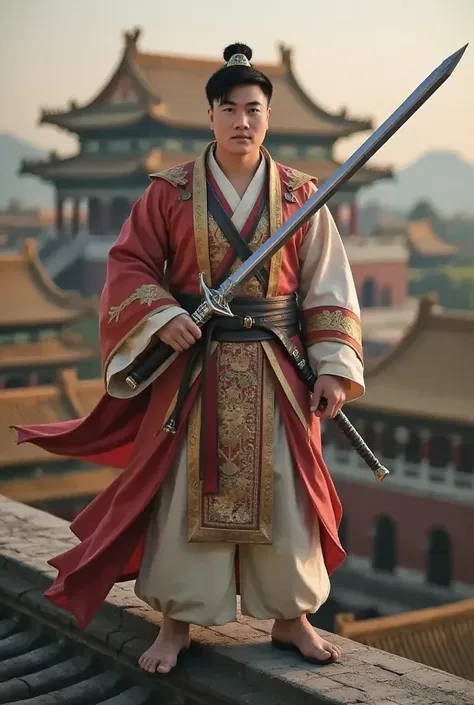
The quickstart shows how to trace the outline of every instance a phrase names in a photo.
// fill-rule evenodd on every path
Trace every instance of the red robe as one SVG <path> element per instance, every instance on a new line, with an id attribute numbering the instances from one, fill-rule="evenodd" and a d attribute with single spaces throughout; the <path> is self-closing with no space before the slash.
<path id="1" fill-rule="evenodd" d="M 192 385 L 180 417 L 180 424 L 176 436 L 161 431 L 179 384 L 189 354 L 181 354 L 157 381 L 136 397 L 124 401 L 105 394 L 93 411 L 83 419 L 60 423 L 17 427 L 19 443 L 31 442 L 52 453 L 94 463 L 123 469 L 121 475 L 83 510 L 71 524 L 71 529 L 81 542 L 48 562 L 58 570 L 57 578 L 45 594 L 53 603 L 72 612 L 81 628 L 85 628 L 101 605 L 114 583 L 135 578 L 138 574 L 151 502 L 175 459 L 186 428 L 186 420 L 199 389 L 200 377 Z M 178 304 L 170 292 L 199 294 L 199 272 L 204 271 L 209 285 L 215 277 L 209 250 L 206 197 L 206 169 L 201 159 L 175 168 L 157 177 L 135 205 L 109 255 L 106 282 L 100 304 L 100 333 L 104 370 L 123 341 L 152 314 Z M 301 476 L 319 520 L 322 549 L 328 572 L 332 573 L 346 556 L 338 539 L 341 505 L 321 454 L 319 420 L 310 412 L 308 391 L 298 377 L 286 353 L 275 343 L 272 347 L 282 373 L 276 385 L 277 398 L 295 465 Z M 292 215 L 311 193 L 311 178 L 270 161 L 270 228 L 272 232 Z M 304 226 L 271 261 L 268 296 L 285 295 L 298 291 L 298 250 L 306 232 Z M 306 431 L 294 407 L 295 400 L 308 425 Z M 168 264 L 166 281 L 163 273 L 165 260 Z M 292 391 L 293 403 L 289 401 L 287 389 Z"/>

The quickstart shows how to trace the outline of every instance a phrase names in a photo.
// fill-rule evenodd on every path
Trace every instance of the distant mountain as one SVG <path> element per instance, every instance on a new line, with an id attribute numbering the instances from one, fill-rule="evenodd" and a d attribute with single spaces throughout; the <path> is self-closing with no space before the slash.
<path id="1" fill-rule="evenodd" d="M 430 201 L 438 212 L 443 216 L 463 215 L 474 216 L 474 163 L 468 162 L 455 153 L 446 151 L 433 151 L 425 154 L 408 167 L 397 172 L 393 180 L 379 183 L 361 192 L 361 204 L 377 203 L 388 208 L 405 212 L 409 210 L 418 202 L 424 200 Z"/>
<path id="2" fill-rule="evenodd" d="M 38 159 L 47 158 L 46 154 L 34 146 L 12 135 L 0 133 L 0 209 L 6 208 L 12 199 L 18 200 L 26 207 L 38 207 L 49 209 L 53 207 L 54 197 L 53 188 L 41 182 L 37 177 L 19 176 L 18 171 L 22 159 Z"/>

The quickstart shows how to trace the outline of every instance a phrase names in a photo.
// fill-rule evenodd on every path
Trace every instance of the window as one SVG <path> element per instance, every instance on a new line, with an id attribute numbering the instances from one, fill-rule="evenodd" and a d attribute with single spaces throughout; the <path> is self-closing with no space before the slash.
<path id="1" fill-rule="evenodd" d="M 327 159 L 331 156 L 328 151 L 329 148 L 318 145 L 306 147 L 305 154 L 306 157 L 312 159 Z"/>
<path id="2" fill-rule="evenodd" d="M 280 145 L 275 150 L 279 157 L 288 158 L 294 158 L 298 157 L 298 148 L 294 145 Z"/>
<path id="3" fill-rule="evenodd" d="M 429 584 L 436 585 L 443 587 L 449 587 L 451 582 L 452 576 L 451 538 L 445 529 L 436 528 L 430 531 L 428 541 L 428 547 L 426 559 L 427 564 L 426 579 Z"/>
<path id="4" fill-rule="evenodd" d="M 393 573 L 396 567 L 396 528 L 392 519 L 386 516 L 381 516 L 376 519 L 375 526 L 373 561 L 373 570 Z"/>
<path id="5" fill-rule="evenodd" d="M 361 305 L 368 308 L 376 306 L 376 284 L 374 278 L 368 278 L 363 282 L 362 288 Z"/>
<path id="6" fill-rule="evenodd" d="M 86 153 L 98 153 L 100 150 L 100 142 L 97 140 L 88 140 L 84 142 L 83 147 L 83 151 Z"/>
<path id="7" fill-rule="evenodd" d="M 109 140 L 107 143 L 107 147 L 109 152 L 118 153 L 122 153 L 131 151 L 131 141 L 123 139 L 118 139 L 116 140 Z"/>
<path id="8" fill-rule="evenodd" d="M 183 141 L 176 139 L 164 139 L 162 145 L 163 149 L 172 152 L 183 152 Z"/>

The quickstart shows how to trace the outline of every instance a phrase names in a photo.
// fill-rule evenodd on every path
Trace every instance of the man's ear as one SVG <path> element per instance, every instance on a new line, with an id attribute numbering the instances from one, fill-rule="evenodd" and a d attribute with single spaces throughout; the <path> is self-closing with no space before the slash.
<path id="1" fill-rule="evenodd" d="M 208 110 L 208 114 L 210 123 L 209 124 L 211 130 L 213 126 L 213 112 L 212 108 L 209 107 Z"/>

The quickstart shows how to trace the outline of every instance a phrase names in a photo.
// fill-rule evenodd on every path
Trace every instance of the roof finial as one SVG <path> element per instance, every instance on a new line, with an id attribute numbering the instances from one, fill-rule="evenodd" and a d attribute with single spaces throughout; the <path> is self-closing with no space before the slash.
<path id="1" fill-rule="evenodd" d="M 137 42 L 142 32 L 142 28 L 138 27 L 131 31 L 125 31 L 124 36 L 126 48 L 128 50 L 132 49 L 136 49 Z"/>
<path id="2" fill-rule="evenodd" d="M 280 58 L 281 64 L 288 68 L 291 66 L 291 62 L 293 49 L 289 46 L 283 42 L 278 43 L 278 47 L 280 54 Z"/>

